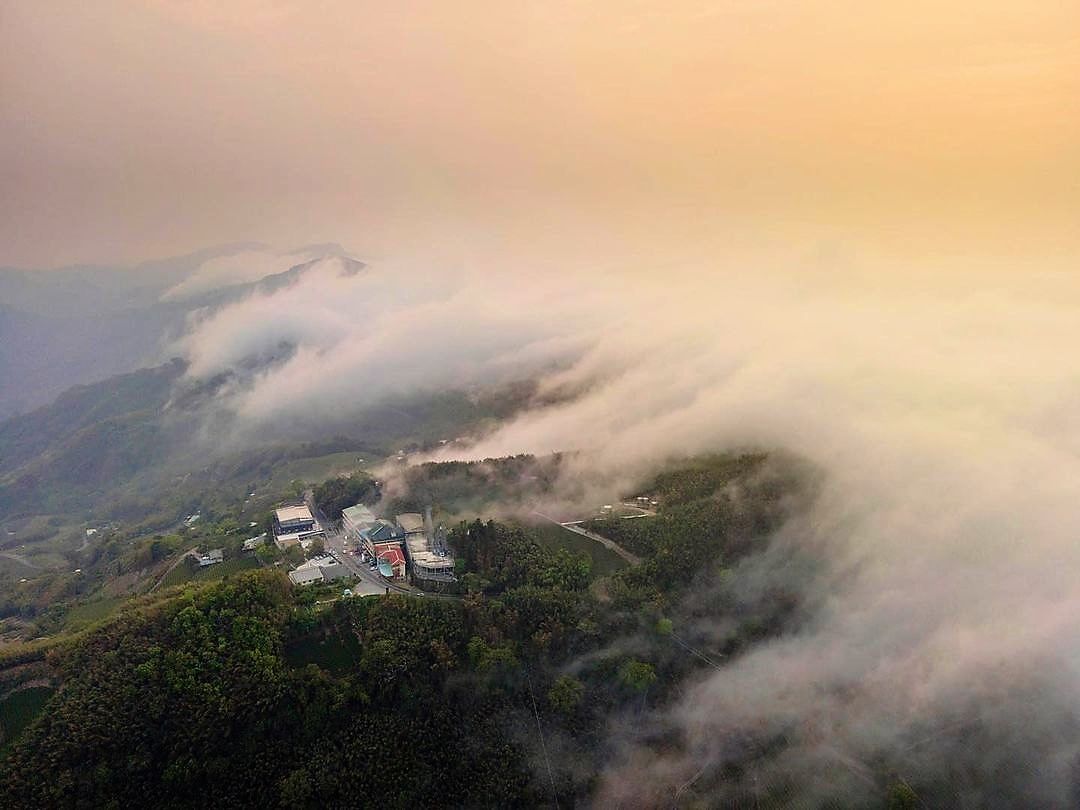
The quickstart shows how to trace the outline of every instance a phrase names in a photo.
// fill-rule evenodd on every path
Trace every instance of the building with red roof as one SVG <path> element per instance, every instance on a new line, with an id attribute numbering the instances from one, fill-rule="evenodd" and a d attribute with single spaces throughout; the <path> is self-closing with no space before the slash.
<path id="1" fill-rule="evenodd" d="M 406 571 L 406 560 L 403 552 L 400 546 L 395 545 L 379 551 L 377 558 L 380 570 L 385 575 L 385 567 L 389 567 L 393 579 L 404 579 Z"/>

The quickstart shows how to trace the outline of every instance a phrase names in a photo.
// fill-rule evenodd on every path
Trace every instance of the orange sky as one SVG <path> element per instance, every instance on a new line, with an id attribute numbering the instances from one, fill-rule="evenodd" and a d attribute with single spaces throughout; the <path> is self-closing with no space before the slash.
<path id="1" fill-rule="evenodd" d="M 795 241 L 835 240 L 921 254 L 995 252 L 1032 259 L 1075 256 L 1080 240 L 1080 7 L 1074 0 L 877 4 L 820 0 L 812 2 L 474 2 L 99 2 L 8 3 L 0 13 L 0 264 L 50 265 L 80 260 L 133 260 L 238 238 L 286 242 L 339 239 L 360 252 L 392 252 L 409 240 L 512 231 L 528 244 L 557 240 L 565 227 L 637 239 L 650 221 L 658 239 L 740 230 Z"/>

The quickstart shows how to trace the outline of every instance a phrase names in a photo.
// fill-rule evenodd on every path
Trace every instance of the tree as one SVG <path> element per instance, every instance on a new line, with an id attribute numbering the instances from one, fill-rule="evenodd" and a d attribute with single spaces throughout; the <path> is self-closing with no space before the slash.
<path id="1" fill-rule="evenodd" d="M 276 560 L 280 559 L 281 554 L 277 546 L 272 543 L 266 543 L 256 548 L 255 554 L 260 563 L 264 565 L 272 565 Z"/>
<path id="2" fill-rule="evenodd" d="M 915 810 L 919 805 L 919 800 L 917 795 L 910 785 L 903 781 L 899 781 L 892 784 L 888 792 L 887 805 L 888 810 Z"/>
<path id="3" fill-rule="evenodd" d="M 476 671 L 481 673 L 496 672 L 505 673 L 517 668 L 518 661 L 510 644 L 492 646 L 478 636 L 473 636 L 466 647 L 471 662 Z"/>
<path id="4" fill-rule="evenodd" d="M 658 679 L 653 666 L 647 663 L 629 659 L 619 669 L 619 679 L 621 683 L 638 692 L 643 692 Z"/>
<path id="5" fill-rule="evenodd" d="M 322 556 L 325 552 L 325 544 L 321 538 L 316 538 L 312 540 L 307 553 L 307 557 L 315 557 Z"/>
<path id="6" fill-rule="evenodd" d="M 549 704 L 557 711 L 565 715 L 571 715 L 580 704 L 584 694 L 584 685 L 577 679 L 568 675 L 563 675 L 557 679 L 547 695 Z"/>
<path id="7" fill-rule="evenodd" d="M 355 473 L 347 477 L 339 477 L 327 480 L 314 489 L 313 496 L 316 505 L 332 521 L 340 520 L 343 510 L 358 503 L 372 504 L 379 498 L 379 490 L 377 484 L 371 477 L 363 473 Z"/>
<path id="8" fill-rule="evenodd" d="M 589 586 L 591 570 L 591 562 L 586 554 L 576 554 L 564 549 L 559 549 L 552 559 L 547 567 L 539 572 L 537 577 L 543 585 L 550 587 L 559 587 L 565 590 L 582 590 Z"/>

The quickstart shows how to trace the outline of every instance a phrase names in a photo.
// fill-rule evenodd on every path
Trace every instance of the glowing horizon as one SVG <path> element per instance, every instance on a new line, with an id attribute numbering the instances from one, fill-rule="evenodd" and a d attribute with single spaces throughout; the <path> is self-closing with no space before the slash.
<path id="1" fill-rule="evenodd" d="M 655 222 L 657 244 L 719 229 L 808 244 L 839 240 L 912 256 L 1001 253 L 1019 258 L 1076 256 L 1080 162 L 1080 8 L 1066 2 L 914 3 L 891 9 L 824 0 L 799 6 L 765 3 L 520 4 L 327 4 L 317 15 L 304 3 L 133 3 L 107 0 L 92 4 L 13 4 L 4 11 L 0 151 L 6 186 L 0 229 L 5 263 L 44 266 L 80 261 L 133 261 L 238 239 L 297 244 L 333 238 L 363 253 L 393 252 L 417 238 L 463 242 L 490 230 L 538 247 L 563 238 L 563 226 L 645 242 L 640 223 Z"/>

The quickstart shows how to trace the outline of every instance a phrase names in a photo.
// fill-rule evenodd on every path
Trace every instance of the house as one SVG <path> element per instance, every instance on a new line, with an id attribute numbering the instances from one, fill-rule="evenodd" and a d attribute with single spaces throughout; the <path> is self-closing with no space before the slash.
<path id="1" fill-rule="evenodd" d="M 330 555 L 326 555 L 304 562 L 288 574 L 294 585 L 304 585 L 332 581 L 338 579 L 350 578 L 351 574 L 347 569 Z"/>
<path id="2" fill-rule="evenodd" d="M 385 520 L 380 519 L 366 529 L 361 532 L 362 539 L 366 542 L 374 544 L 395 542 L 400 543 L 405 537 L 404 532 L 395 524 Z"/>
<path id="3" fill-rule="evenodd" d="M 283 551 L 294 546 L 300 545 L 300 535 L 296 533 L 291 534 L 275 535 L 275 545 Z"/>
<path id="4" fill-rule="evenodd" d="M 205 554 L 198 557 L 200 567 L 205 567 L 216 564 L 222 563 L 224 559 L 224 554 L 223 549 L 219 548 L 210 550 Z"/>
<path id="5" fill-rule="evenodd" d="M 299 586 L 323 582 L 323 577 L 322 572 L 316 567 L 305 568 L 304 566 L 288 573 L 290 581 L 295 585 Z"/>
<path id="6" fill-rule="evenodd" d="M 360 532 L 359 536 L 362 547 L 370 557 L 377 558 L 379 552 L 392 547 L 400 547 L 405 538 L 404 532 L 395 524 L 385 520 L 376 520 L 376 522 Z"/>
<path id="7" fill-rule="evenodd" d="M 404 579 L 406 574 L 406 559 L 401 547 L 396 545 L 380 551 L 377 556 L 379 570 L 383 575 L 393 579 Z"/>
<path id="8" fill-rule="evenodd" d="M 282 534 L 312 530 L 317 524 L 307 505 L 294 506 L 284 507 L 275 510 L 275 523 Z"/>
<path id="9" fill-rule="evenodd" d="M 345 566 L 340 563 L 333 561 L 332 563 L 318 566 L 324 581 L 330 581 L 338 579 L 346 579 L 352 576 L 350 572 Z"/>

